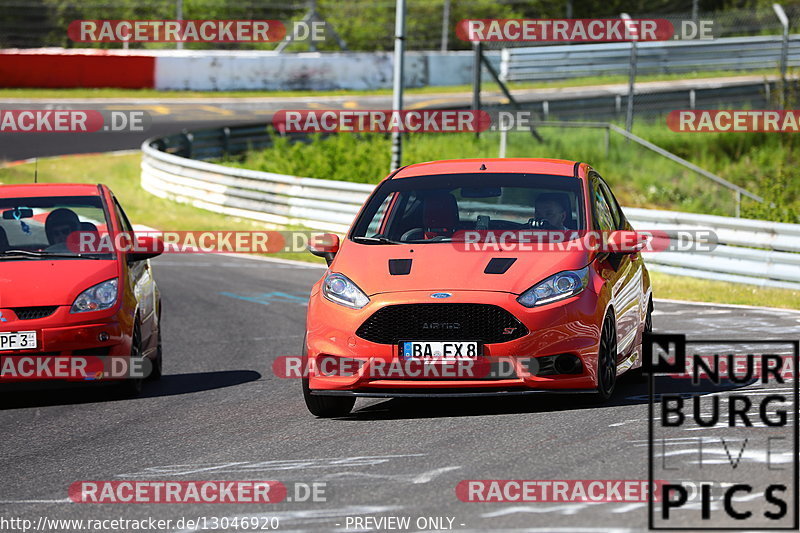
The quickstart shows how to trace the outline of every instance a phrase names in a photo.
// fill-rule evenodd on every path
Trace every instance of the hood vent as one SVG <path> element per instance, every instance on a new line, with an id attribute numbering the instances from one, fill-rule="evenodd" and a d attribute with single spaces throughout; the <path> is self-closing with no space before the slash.
<path id="1" fill-rule="evenodd" d="M 390 259 L 388 262 L 389 267 L 389 271 L 391 275 L 408 275 L 410 272 L 412 264 L 412 259 Z"/>
<path id="2" fill-rule="evenodd" d="M 484 274 L 504 274 L 513 264 L 516 260 L 516 258 L 492 258 L 487 265 L 484 270 Z"/>

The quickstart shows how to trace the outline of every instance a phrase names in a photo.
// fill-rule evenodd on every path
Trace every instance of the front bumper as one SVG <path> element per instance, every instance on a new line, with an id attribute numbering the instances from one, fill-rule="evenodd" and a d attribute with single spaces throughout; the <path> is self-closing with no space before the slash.
<path id="1" fill-rule="evenodd" d="M 113 310 L 99 312 L 90 317 L 69 313 L 70 306 L 59 306 L 53 314 L 43 318 L 24 320 L 17 319 L 0 323 L 0 331 L 36 331 L 37 348 L 25 350 L 9 350 L 0 352 L 0 358 L 11 357 L 25 359 L 84 356 L 88 358 L 112 356 L 129 356 L 131 351 L 130 328 L 126 326 L 126 322 L 119 319 L 119 313 Z M 0 372 L 0 382 L 32 381 L 28 378 L 21 378 Z"/>
<path id="2" fill-rule="evenodd" d="M 318 292 L 312 295 L 309 304 L 306 346 L 309 363 L 309 387 L 314 394 L 378 397 L 401 397 L 405 395 L 442 397 L 446 394 L 461 396 L 526 394 L 545 391 L 568 392 L 594 390 L 596 386 L 597 349 L 604 308 L 592 291 L 586 290 L 575 297 L 538 308 L 528 309 L 516 302 L 516 295 L 502 292 L 474 291 L 452 291 L 447 303 L 474 303 L 495 305 L 508 311 L 527 327 L 529 334 L 514 340 L 483 345 L 483 360 L 490 363 L 501 361 L 514 368 L 514 372 L 498 377 L 485 378 L 444 377 L 435 373 L 428 377 L 388 376 L 374 370 L 400 363 L 398 345 L 374 343 L 359 337 L 355 333 L 363 322 L 379 309 L 389 305 L 431 303 L 430 291 L 411 291 L 373 295 L 369 304 L 358 311 L 328 301 Z M 542 376 L 526 371 L 528 359 L 561 354 L 573 354 L 581 360 L 581 373 Z M 345 360 L 358 360 L 360 369 L 349 375 L 322 375 L 313 362 L 339 357 Z M 463 340 L 473 340 L 465 330 Z M 407 340 L 415 340 L 412 333 Z"/>

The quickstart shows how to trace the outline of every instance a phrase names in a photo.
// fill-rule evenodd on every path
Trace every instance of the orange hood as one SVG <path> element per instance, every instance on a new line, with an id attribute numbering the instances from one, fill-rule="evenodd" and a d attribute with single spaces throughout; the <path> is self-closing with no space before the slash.
<path id="1" fill-rule="evenodd" d="M 362 244 L 345 240 L 331 267 L 331 271 L 343 273 L 354 282 L 369 296 L 380 293 L 419 290 L 429 291 L 470 290 L 492 291 L 520 294 L 538 282 L 560 271 L 580 269 L 588 264 L 590 257 L 587 251 L 514 251 L 482 252 L 458 250 L 452 243 L 434 243 L 414 245 L 374 245 Z M 485 273 L 491 259 L 495 259 L 490 269 L 499 273 Z M 510 261 L 497 260 L 514 258 L 514 262 L 507 266 Z M 394 275 L 390 271 L 390 259 L 393 263 Z M 408 271 L 408 260 L 412 261 Z"/>

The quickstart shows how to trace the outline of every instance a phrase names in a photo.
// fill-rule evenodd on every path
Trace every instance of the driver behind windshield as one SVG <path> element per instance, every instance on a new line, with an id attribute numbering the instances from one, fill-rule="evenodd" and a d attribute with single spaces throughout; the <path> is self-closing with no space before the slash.
<path id="1" fill-rule="evenodd" d="M 71 210 L 66 208 L 58 208 L 51 212 L 48 216 L 45 222 L 45 232 L 51 249 L 55 248 L 67 250 L 66 242 L 69 235 L 73 232 L 80 231 L 81 224 L 77 214 Z"/>
<path id="2" fill-rule="evenodd" d="M 542 229 L 564 231 L 568 230 L 565 224 L 567 216 L 567 210 L 564 205 L 562 195 L 558 193 L 543 193 L 537 197 L 534 205 L 536 226 Z"/>

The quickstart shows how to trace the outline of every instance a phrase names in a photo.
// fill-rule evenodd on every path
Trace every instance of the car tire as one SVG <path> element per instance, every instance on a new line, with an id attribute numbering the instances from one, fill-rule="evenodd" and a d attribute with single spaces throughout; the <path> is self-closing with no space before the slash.
<path id="1" fill-rule="evenodd" d="M 329 418 L 345 416 L 350 413 L 355 403 L 356 397 L 351 397 L 311 395 L 309 384 L 309 378 L 305 375 L 302 379 L 302 387 L 303 395 L 307 408 L 311 414 L 321 418 Z M 306 336 L 304 336 L 302 352 L 303 360 L 307 361 L 307 351 Z M 306 372 L 307 368 L 303 370 Z"/>
<path id="2" fill-rule="evenodd" d="M 152 366 L 151 371 L 147 378 L 149 380 L 156 381 L 161 379 L 162 375 L 162 363 L 163 359 L 161 329 L 161 323 L 159 319 L 156 356 L 152 361 Z"/>
<path id="3" fill-rule="evenodd" d="M 302 379 L 303 394 L 306 405 L 310 413 L 321 418 L 330 418 L 346 416 L 350 413 L 355 403 L 356 397 L 336 396 L 312 395 L 310 391 L 308 377 Z"/>
<path id="4" fill-rule="evenodd" d="M 648 302 L 647 310 L 644 324 L 643 333 L 652 333 L 652 319 L 653 303 L 651 298 Z M 635 382 L 644 383 L 648 381 L 647 377 L 644 373 L 644 368 L 641 366 L 637 368 L 628 372 L 628 373 Z"/>
<path id="5" fill-rule="evenodd" d="M 598 348 L 597 379 L 597 391 L 595 395 L 597 401 L 603 403 L 609 400 L 613 395 L 617 380 L 617 347 L 616 328 L 610 312 L 604 320 L 601 332 Z"/>
<path id="6" fill-rule="evenodd" d="M 143 382 L 143 378 L 130 378 L 122 381 L 119 386 L 121 394 L 125 397 L 136 397 L 142 392 Z M 138 319 L 134 325 L 132 336 L 130 359 L 140 358 L 142 350 L 141 329 Z"/>

